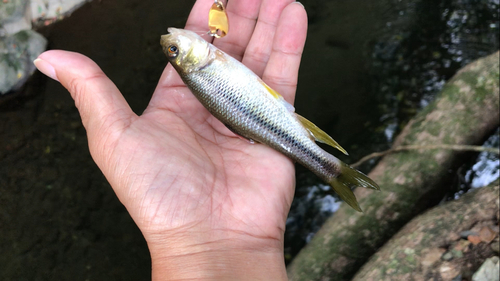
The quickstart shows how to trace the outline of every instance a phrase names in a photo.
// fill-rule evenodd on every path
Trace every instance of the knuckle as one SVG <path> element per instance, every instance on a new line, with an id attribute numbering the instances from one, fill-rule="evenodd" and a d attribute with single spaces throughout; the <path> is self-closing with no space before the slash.
<path id="1" fill-rule="evenodd" d="M 81 78 L 77 77 L 78 78 L 72 78 L 68 83 L 68 90 L 71 94 L 75 102 L 75 104 L 78 108 L 82 105 L 84 96 L 86 91 L 86 83 L 83 82 Z"/>
<path id="2" fill-rule="evenodd" d="M 86 118 L 88 109 L 86 106 L 87 101 L 92 93 L 90 91 L 91 86 L 94 80 L 99 80 L 106 76 L 101 72 L 85 77 L 74 77 L 69 80 L 67 84 L 67 88 L 75 102 L 75 106 L 79 109 L 82 119 Z"/>
<path id="3" fill-rule="evenodd" d="M 280 86 L 294 87 L 297 85 L 297 81 L 292 81 L 289 76 L 277 75 L 266 75 L 265 78 L 265 80 L 272 84 Z"/>

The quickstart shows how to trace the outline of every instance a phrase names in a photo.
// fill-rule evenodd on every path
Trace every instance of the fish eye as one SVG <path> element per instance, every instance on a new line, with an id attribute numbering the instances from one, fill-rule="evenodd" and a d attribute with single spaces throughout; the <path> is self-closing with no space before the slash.
<path id="1" fill-rule="evenodd" d="M 177 46 L 173 45 L 169 45 L 167 49 L 169 57 L 176 57 L 178 54 L 178 50 Z"/>

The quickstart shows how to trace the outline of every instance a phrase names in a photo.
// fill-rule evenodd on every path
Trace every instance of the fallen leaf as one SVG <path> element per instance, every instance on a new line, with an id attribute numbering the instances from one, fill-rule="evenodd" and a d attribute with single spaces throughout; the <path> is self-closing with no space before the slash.
<path id="1" fill-rule="evenodd" d="M 474 235 L 470 235 L 466 238 L 474 245 L 476 245 L 480 243 L 481 242 L 482 242 L 481 238 L 478 236 Z"/>
<path id="2" fill-rule="evenodd" d="M 489 243 L 494 240 L 494 239 L 497 235 L 497 233 L 488 226 L 484 226 L 479 232 L 479 236 L 483 242 Z"/>

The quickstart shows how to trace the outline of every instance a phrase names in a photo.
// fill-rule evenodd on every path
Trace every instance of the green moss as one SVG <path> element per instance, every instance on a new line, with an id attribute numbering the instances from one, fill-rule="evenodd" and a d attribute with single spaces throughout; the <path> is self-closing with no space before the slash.
<path id="1" fill-rule="evenodd" d="M 18 32 L 14 35 L 15 39 L 21 43 L 24 43 L 28 41 L 30 36 L 29 32 L 27 30 L 23 30 Z"/>
<path id="2" fill-rule="evenodd" d="M 474 99 L 477 102 L 483 102 L 490 94 L 491 96 L 491 91 L 490 89 L 486 89 L 486 84 L 485 86 L 484 84 L 477 88 L 476 89 Z"/>

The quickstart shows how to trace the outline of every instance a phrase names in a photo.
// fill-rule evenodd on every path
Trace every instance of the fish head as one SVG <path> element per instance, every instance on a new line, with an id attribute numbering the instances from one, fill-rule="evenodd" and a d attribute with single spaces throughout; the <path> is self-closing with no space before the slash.
<path id="1" fill-rule="evenodd" d="M 210 44 L 194 32 L 182 29 L 168 28 L 168 34 L 162 35 L 160 43 L 167 58 L 178 72 L 188 73 L 204 67 L 210 62 Z"/>

